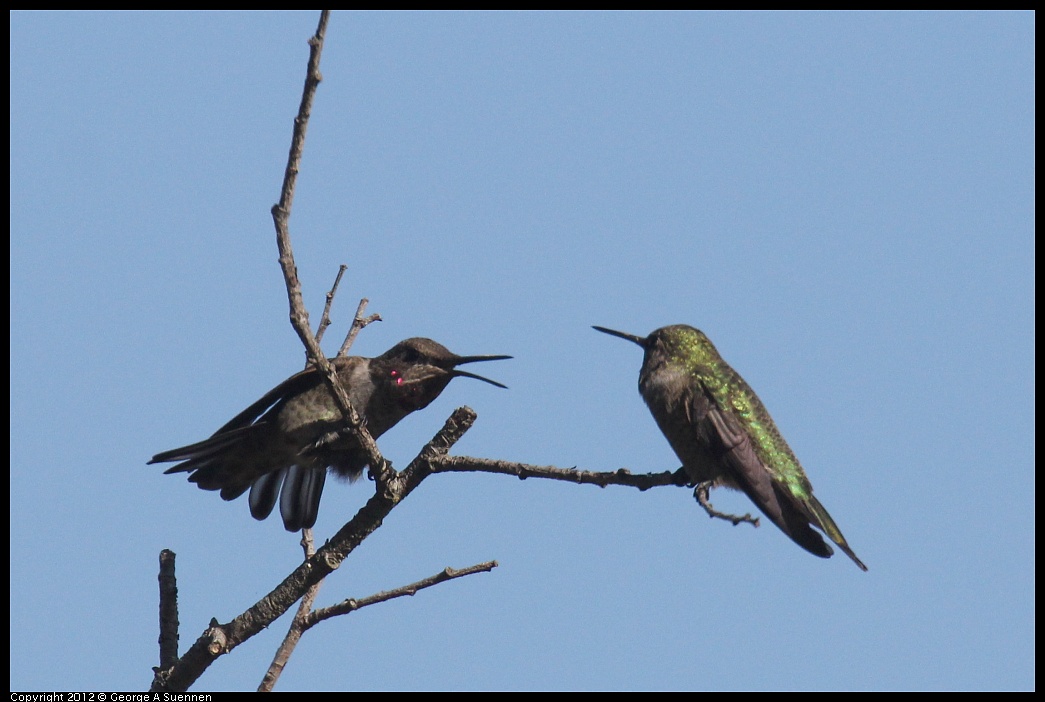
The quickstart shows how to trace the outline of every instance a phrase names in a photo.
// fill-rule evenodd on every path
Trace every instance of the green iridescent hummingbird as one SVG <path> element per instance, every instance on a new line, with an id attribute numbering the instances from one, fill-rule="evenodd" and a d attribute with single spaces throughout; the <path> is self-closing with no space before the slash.
<path id="1" fill-rule="evenodd" d="M 643 337 L 596 326 L 597 330 L 641 345 L 645 353 L 639 379 L 639 390 L 663 434 L 680 460 L 689 479 L 697 485 L 698 500 L 712 487 L 723 486 L 742 490 L 776 526 L 807 551 L 827 559 L 834 551 L 811 526 L 823 532 L 865 572 L 868 568 L 855 556 L 835 522 L 813 494 L 813 488 L 801 466 L 757 395 L 720 354 L 704 333 L 685 324 L 660 328 Z M 710 513 L 730 519 L 736 523 L 744 519 L 715 513 L 704 499 L 700 501 Z"/>

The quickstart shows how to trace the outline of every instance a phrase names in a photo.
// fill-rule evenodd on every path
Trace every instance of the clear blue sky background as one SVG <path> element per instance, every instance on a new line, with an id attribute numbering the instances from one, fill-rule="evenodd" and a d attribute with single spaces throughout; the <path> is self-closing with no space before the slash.
<path id="1" fill-rule="evenodd" d="M 500 568 L 323 624 L 306 635 L 277 689 L 1033 689 L 1035 680 L 1034 279 L 1035 19 L 1031 13 L 903 14 L 525 14 L 335 13 L 331 22 L 291 227 L 305 294 L 315 322 L 339 263 L 349 264 L 326 347 L 333 355 L 361 296 L 386 320 L 362 332 L 355 352 L 374 356 L 407 336 L 430 336 L 460 353 L 508 353 L 516 358 L 481 369 L 511 390 L 463 380 L 383 437 L 380 446 L 401 469 L 457 405 L 470 404 L 480 417 L 455 452 L 585 469 L 663 471 L 679 465 L 636 392 L 640 349 L 590 330 L 591 323 L 643 334 L 668 323 L 701 327 L 762 397 L 869 573 L 840 556 L 821 561 L 775 530 L 710 521 L 683 488 L 636 491 L 475 474 L 434 475 L 322 587 L 320 605 L 403 585 L 449 567 L 498 559 Z M 303 363 L 303 352 L 289 325 L 269 209 L 277 199 L 316 13 L 11 14 L 11 687 L 18 690 L 130 690 L 146 688 L 157 660 L 157 553 L 177 552 L 183 651 L 214 617 L 226 622 L 269 591 L 301 560 L 298 543 L 277 521 L 254 522 L 243 499 L 229 504 L 146 462 L 155 452 L 203 438 Z M 288 623 L 286 618 L 212 667 L 195 690 L 254 689 Z M 373 484 L 328 485 L 316 535 L 327 538 L 368 499 Z M 748 511 L 743 495 L 716 493 L 719 508 Z"/>

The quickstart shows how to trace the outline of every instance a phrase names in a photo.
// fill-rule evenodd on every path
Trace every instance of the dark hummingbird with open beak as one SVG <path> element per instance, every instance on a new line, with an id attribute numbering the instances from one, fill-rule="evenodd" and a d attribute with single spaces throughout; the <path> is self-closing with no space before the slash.
<path id="1" fill-rule="evenodd" d="M 249 504 L 252 516 L 261 521 L 271 513 L 278 496 L 284 527 L 291 532 L 314 526 L 328 468 L 340 477 L 353 481 L 359 478 L 369 462 L 357 439 L 343 427 L 342 416 L 322 375 L 313 366 L 285 380 L 201 442 L 156 454 L 148 463 L 181 461 L 164 473 L 190 472 L 189 480 L 205 490 L 220 490 L 221 498 L 231 501 L 250 489 Z M 473 378 L 505 389 L 503 384 L 457 368 L 463 364 L 512 358 L 504 355 L 459 356 L 428 338 L 409 338 L 374 359 L 352 356 L 329 359 L 353 406 L 375 440 L 409 414 L 429 406 L 455 377 Z"/>
<path id="2" fill-rule="evenodd" d="M 632 341 L 644 349 L 644 359 L 639 378 L 639 390 L 658 425 L 698 490 L 721 486 L 742 490 L 774 524 L 805 550 L 827 559 L 834 551 L 813 527 L 823 532 L 863 570 L 868 570 L 851 549 L 835 522 L 813 494 L 813 488 L 799 462 L 755 392 L 721 356 L 704 333 L 685 324 L 660 328 L 643 337 L 596 326 L 598 331 Z"/>

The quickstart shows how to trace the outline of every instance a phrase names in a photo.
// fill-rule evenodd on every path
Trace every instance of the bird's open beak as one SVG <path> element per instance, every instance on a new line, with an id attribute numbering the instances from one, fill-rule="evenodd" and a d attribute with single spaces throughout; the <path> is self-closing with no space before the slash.
<path id="1" fill-rule="evenodd" d="M 464 356 L 456 358 L 454 362 L 454 366 L 470 363 L 488 361 L 511 359 L 513 357 L 506 355 L 477 355 L 473 356 Z M 476 379 L 498 387 L 507 389 L 506 385 L 482 376 L 455 368 L 453 368 L 450 372 L 453 377 L 466 377 Z"/>

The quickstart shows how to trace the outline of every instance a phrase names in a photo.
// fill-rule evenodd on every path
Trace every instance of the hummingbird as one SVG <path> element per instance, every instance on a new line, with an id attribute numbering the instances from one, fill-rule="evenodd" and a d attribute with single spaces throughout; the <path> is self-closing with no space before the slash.
<path id="1" fill-rule="evenodd" d="M 596 330 L 634 342 L 645 350 L 639 377 L 639 390 L 654 418 L 698 491 L 719 485 L 742 490 L 775 525 L 800 546 L 819 557 L 828 558 L 834 551 L 813 527 L 823 532 L 865 572 L 867 568 L 854 553 L 830 515 L 813 494 L 811 482 L 758 396 L 720 354 L 704 332 L 687 325 L 674 325 L 655 329 L 647 338 L 594 325 Z"/>
<path id="2" fill-rule="evenodd" d="M 342 416 L 321 373 L 313 366 L 287 378 L 203 441 L 156 454 L 148 464 L 181 461 L 164 473 L 189 472 L 189 480 L 205 490 L 218 491 L 224 500 L 234 500 L 249 489 L 249 508 L 254 519 L 262 520 L 269 516 L 279 497 L 281 514 L 286 530 L 293 532 L 314 526 L 328 468 L 338 476 L 355 482 L 369 462 L 357 439 L 342 428 Z M 376 439 L 409 414 L 429 406 L 455 377 L 473 378 L 506 389 L 502 383 L 456 368 L 466 363 L 510 359 L 507 355 L 460 356 L 428 338 L 409 338 L 374 358 L 351 356 L 328 359 L 371 436 Z"/>

